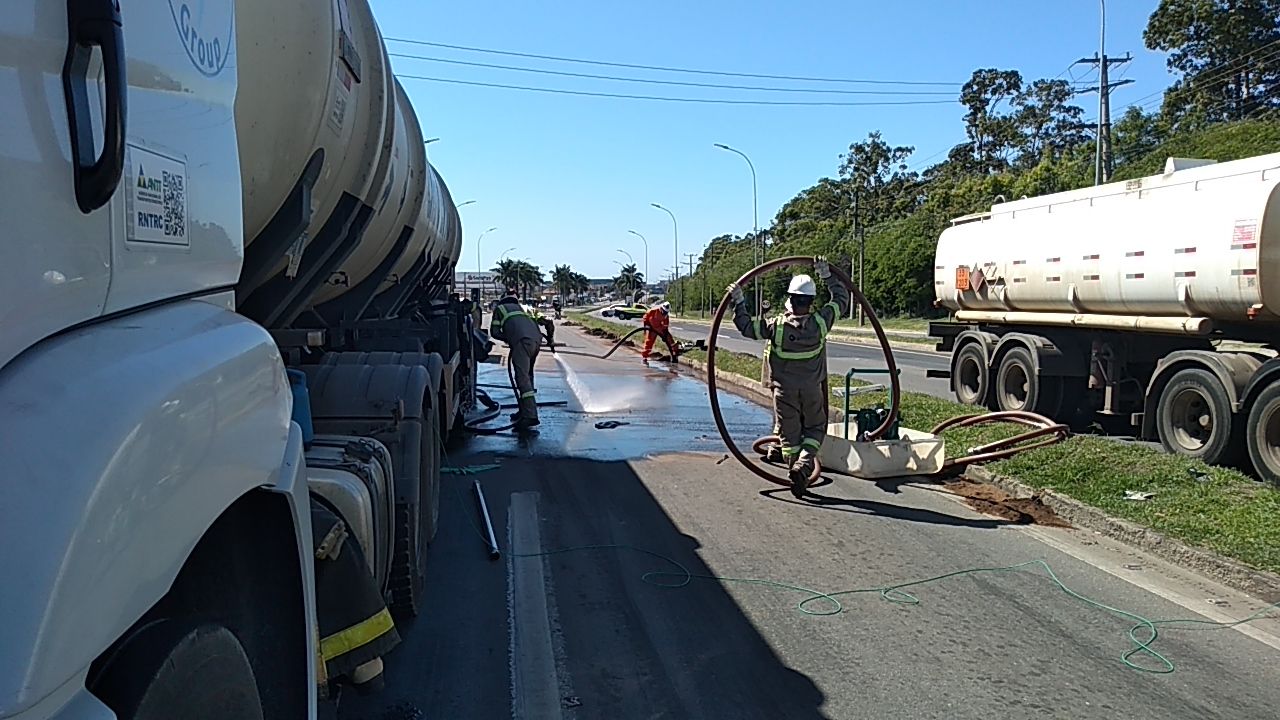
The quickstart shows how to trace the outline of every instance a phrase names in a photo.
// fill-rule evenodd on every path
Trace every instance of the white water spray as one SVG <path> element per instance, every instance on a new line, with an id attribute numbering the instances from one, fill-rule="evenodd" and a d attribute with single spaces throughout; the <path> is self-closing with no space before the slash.
<path id="1" fill-rule="evenodd" d="M 564 373 L 566 382 L 578 402 L 581 411 L 590 414 L 614 413 L 623 410 L 630 410 L 650 405 L 646 398 L 645 388 L 629 383 L 617 383 L 601 388 L 591 389 L 573 369 L 567 361 L 558 355 L 553 355 Z"/>

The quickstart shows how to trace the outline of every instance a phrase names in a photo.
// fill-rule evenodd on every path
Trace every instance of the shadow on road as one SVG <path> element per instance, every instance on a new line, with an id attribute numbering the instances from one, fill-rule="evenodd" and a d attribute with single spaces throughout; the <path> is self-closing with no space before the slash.
<path id="1" fill-rule="evenodd" d="M 569 550 L 544 556 L 547 590 L 564 718 L 741 718 L 814 720 L 827 717 L 822 710 L 826 697 L 810 677 L 788 666 L 773 650 L 722 584 L 697 578 L 681 589 L 655 585 L 679 579 L 674 574 L 645 580 L 645 573 L 679 571 L 651 553 L 671 558 L 695 575 L 715 574 L 696 554 L 701 543 L 676 525 L 627 462 L 535 457 L 480 476 L 505 559 L 490 564 L 475 526 L 476 510 L 469 497 L 471 478 L 448 476 L 441 503 L 441 528 L 430 554 L 427 609 L 408 629 L 404 643 L 388 657 L 388 690 L 372 698 L 343 698 L 342 720 L 395 720 L 436 717 L 483 719 L 511 718 L 507 547 L 509 499 L 516 493 L 536 493 L 542 551 Z"/>
<path id="2" fill-rule="evenodd" d="M 995 529 L 1011 523 L 999 520 L 967 518 L 929 510 L 898 505 L 870 500 L 835 497 L 814 492 L 810 490 L 802 500 L 793 498 L 787 488 L 761 490 L 759 494 L 775 501 L 812 507 L 827 510 L 877 516 L 890 519 L 921 523 L 978 529 Z"/>

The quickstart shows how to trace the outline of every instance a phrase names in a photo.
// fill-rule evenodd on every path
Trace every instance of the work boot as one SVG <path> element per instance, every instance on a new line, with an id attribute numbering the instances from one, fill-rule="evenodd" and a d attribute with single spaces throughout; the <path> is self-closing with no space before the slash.
<path id="1" fill-rule="evenodd" d="M 802 498 L 805 494 L 809 484 L 809 476 L 812 468 L 805 463 L 798 463 L 789 470 L 789 478 L 791 481 L 791 493 L 797 498 Z"/>
<path id="2" fill-rule="evenodd" d="M 771 445 L 767 447 L 764 458 L 768 462 L 777 464 L 781 464 L 783 461 L 783 454 L 780 446 L 776 445 Z"/>
<path id="3" fill-rule="evenodd" d="M 647 367 L 650 365 L 649 358 L 647 357 L 642 357 L 642 364 Z"/>

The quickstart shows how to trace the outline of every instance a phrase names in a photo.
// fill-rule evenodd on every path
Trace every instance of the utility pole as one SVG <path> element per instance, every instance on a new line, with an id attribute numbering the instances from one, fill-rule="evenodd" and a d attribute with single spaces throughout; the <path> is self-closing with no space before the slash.
<path id="1" fill-rule="evenodd" d="M 686 276 L 687 281 L 692 281 L 693 277 L 693 260 L 696 254 L 690 253 L 686 253 L 688 269 L 688 272 Z M 701 308 L 702 303 L 699 303 Z"/>
<path id="2" fill-rule="evenodd" d="M 1110 111 L 1110 93 L 1114 88 L 1135 82 L 1131 79 L 1112 83 L 1108 80 L 1110 66 L 1128 63 L 1133 59 L 1129 53 L 1124 58 L 1111 58 L 1106 55 L 1105 46 L 1105 0 L 1100 0 L 1100 40 L 1098 53 L 1093 58 L 1082 58 L 1074 64 L 1097 65 L 1099 72 L 1099 82 L 1096 90 L 1099 94 L 1099 99 L 1095 156 L 1095 186 L 1110 181 L 1113 169 Z M 1093 89 L 1080 92 L 1092 92 Z"/>

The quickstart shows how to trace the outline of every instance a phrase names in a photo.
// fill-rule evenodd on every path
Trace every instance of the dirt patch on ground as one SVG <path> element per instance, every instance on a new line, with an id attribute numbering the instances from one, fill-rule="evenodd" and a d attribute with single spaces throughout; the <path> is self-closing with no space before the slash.
<path id="1" fill-rule="evenodd" d="M 966 504 L 979 512 L 1019 524 L 1033 524 L 1054 527 L 1070 527 L 1069 523 L 1060 518 L 1035 495 L 1028 498 L 1015 498 L 995 486 L 958 479 L 943 485 L 946 491 L 964 498 Z"/>

